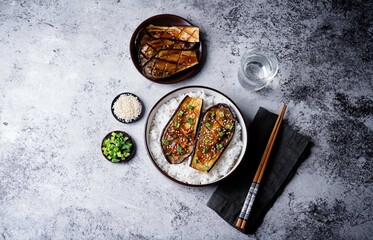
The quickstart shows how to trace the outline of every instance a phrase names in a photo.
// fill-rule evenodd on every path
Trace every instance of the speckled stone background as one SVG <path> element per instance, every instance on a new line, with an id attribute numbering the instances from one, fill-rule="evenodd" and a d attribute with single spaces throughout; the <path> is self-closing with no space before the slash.
<path id="1" fill-rule="evenodd" d="M 373 232 L 372 186 L 373 106 L 372 78 L 373 74 L 373 27 L 372 1 L 239 1 L 235 0 L 217 1 L 58 1 L 17 1 L 1 0 L 0 8 L 0 239 L 243 239 L 247 238 L 268 239 L 371 239 Z M 312 137 L 314 144 L 311 155 L 301 166 L 295 176 L 269 212 L 255 235 L 247 236 L 231 227 L 205 205 L 216 187 L 190 188 L 175 184 L 160 174 L 152 164 L 146 152 L 143 139 L 145 119 L 130 125 L 123 125 L 113 118 L 110 111 L 111 100 L 120 92 L 129 91 L 141 97 L 146 106 L 146 113 L 161 96 L 178 87 L 197 84 L 209 86 L 223 91 L 236 101 L 249 123 L 260 105 L 277 112 L 282 102 L 287 102 L 289 107 L 286 118 L 289 124 L 302 133 Z M 185 17 L 200 28 L 207 47 L 207 60 L 201 72 L 187 81 L 171 85 L 161 85 L 150 82 L 140 75 L 132 64 L 128 48 L 131 33 L 145 18 L 162 13 L 171 13 Z M 281 64 L 279 73 L 269 87 L 259 92 L 249 93 L 242 89 L 237 81 L 237 71 L 241 55 L 249 48 L 257 45 L 265 46 L 277 53 Z M 128 164 L 111 164 L 102 157 L 99 145 L 106 132 L 121 129 L 133 135 L 138 145 L 138 155 Z"/>

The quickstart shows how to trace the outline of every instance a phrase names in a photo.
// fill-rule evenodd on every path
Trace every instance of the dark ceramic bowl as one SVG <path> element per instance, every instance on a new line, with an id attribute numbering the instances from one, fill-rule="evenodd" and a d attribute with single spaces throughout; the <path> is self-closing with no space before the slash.
<path id="1" fill-rule="evenodd" d="M 143 73 L 142 68 L 139 62 L 138 55 L 138 50 L 137 45 L 138 39 L 142 31 L 149 25 L 172 26 L 196 26 L 187 20 L 181 17 L 175 15 L 169 14 L 161 14 L 148 18 L 137 27 L 132 36 L 130 42 L 130 52 L 132 60 L 134 64 L 137 69 L 143 76 L 152 81 L 158 83 L 165 84 L 169 84 L 179 82 L 193 76 L 200 71 L 205 59 L 205 55 L 203 52 L 203 43 L 200 35 L 200 39 L 199 47 L 197 50 L 197 56 L 199 64 L 173 75 L 169 77 L 156 80 L 146 77 Z"/>
<path id="2" fill-rule="evenodd" d="M 186 86 L 174 90 L 165 95 L 157 101 L 153 107 L 150 111 L 147 118 L 145 128 L 145 143 L 148 154 L 150 156 L 151 160 L 157 169 L 159 171 L 165 176 L 169 179 L 179 184 L 191 187 L 202 187 L 211 185 L 216 184 L 226 179 L 236 170 L 237 170 L 244 157 L 246 151 L 247 145 L 247 130 L 245 122 L 242 114 L 237 105 L 227 96 L 221 92 L 212 88 L 203 86 Z M 171 99 L 190 92 L 195 92 L 203 90 L 206 95 L 211 96 L 217 97 L 224 100 L 225 103 L 228 104 L 231 109 L 236 114 L 236 118 L 238 122 L 241 126 L 241 138 L 243 145 L 236 162 L 230 171 L 225 175 L 216 180 L 210 182 L 205 184 L 192 184 L 187 182 L 181 181 L 171 176 L 161 168 L 152 152 L 150 148 L 150 144 L 154 144 L 154 140 L 150 138 L 150 132 L 152 125 L 153 120 L 159 108 L 165 103 Z"/>
<path id="3" fill-rule="evenodd" d="M 104 155 L 102 148 L 104 145 L 104 141 L 109 138 L 110 138 L 112 133 L 114 132 L 117 133 L 121 133 L 126 137 L 128 137 L 131 142 L 132 142 L 133 146 L 132 152 L 131 152 L 130 156 L 125 159 L 127 160 L 121 161 L 118 163 L 127 162 L 133 158 L 136 152 L 136 145 L 134 141 L 130 135 L 129 135 L 125 132 L 120 130 L 116 130 L 109 133 L 104 137 L 101 143 L 101 151 L 106 160 L 109 160 L 107 161 L 112 162 L 111 160 L 107 158 L 108 157 Z"/>
<path id="4" fill-rule="evenodd" d="M 111 107 L 111 111 L 113 115 L 119 122 L 126 123 L 126 124 L 135 122 L 139 120 L 143 116 L 144 112 L 144 105 L 138 96 L 132 93 L 128 92 L 123 92 L 115 97 L 112 102 Z M 114 107 L 114 104 L 122 94 L 123 96 L 124 94 L 134 96 L 140 103 L 141 107 L 141 111 L 138 117 L 129 122 L 127 122 L 123 119 L 122 119 L 115 115 L 113 107 Z"/>

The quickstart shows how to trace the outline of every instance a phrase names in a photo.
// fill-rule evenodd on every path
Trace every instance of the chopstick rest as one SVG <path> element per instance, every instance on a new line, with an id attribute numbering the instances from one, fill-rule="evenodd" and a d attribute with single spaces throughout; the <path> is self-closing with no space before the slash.
<path id="1" fill-rule="evenodd" d="M 281 112 L 278 117 L 275 124 L 267 144 L 262 157 L 254 178 L 247 195 L 240 213 L 237 219 L 236 223 L 236 227 L 244 230 L 255 200 L 262 178 L 264 174 L 265 169 L 268 163 L 268 160 L 272 150 L 284 116 L 286 109 L 287 105 L 283 103 L 282 107 Z"/>

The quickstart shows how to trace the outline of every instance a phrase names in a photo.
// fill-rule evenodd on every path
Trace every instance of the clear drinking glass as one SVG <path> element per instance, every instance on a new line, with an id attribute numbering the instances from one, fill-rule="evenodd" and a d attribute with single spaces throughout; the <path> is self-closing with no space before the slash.
<path id="1" fill-rule="evenodd" d="M 246 89 L 252 91 L 256 91 L 261 89 L 270 83 L 278 71 L 278 62 L 277 58 L 275 54 L 269 50 L 263 47 L 254 47 L 246 52 L 241 59 L 240 68 L 238 72 L 238 79 L 241 85 Z"/>

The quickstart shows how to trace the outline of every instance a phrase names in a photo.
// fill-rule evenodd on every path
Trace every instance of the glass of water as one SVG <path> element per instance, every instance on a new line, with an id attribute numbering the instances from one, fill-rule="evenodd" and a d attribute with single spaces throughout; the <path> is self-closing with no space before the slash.
<path id="1" fill-rule="evenodd" d="M 261 89 L 268 85 L 277 73 L 278 71 L 278 62 L 277 58 L 275 54 L 269 50 L 263 47 L 254 47 L 246 52 L 241 59 L 240 68 L 238 74 L 238 78 L 241 85 L 246 89 L 252 91 L 256 91 Z"/>

